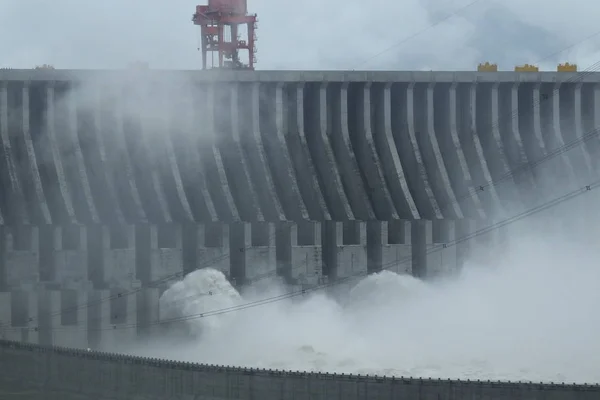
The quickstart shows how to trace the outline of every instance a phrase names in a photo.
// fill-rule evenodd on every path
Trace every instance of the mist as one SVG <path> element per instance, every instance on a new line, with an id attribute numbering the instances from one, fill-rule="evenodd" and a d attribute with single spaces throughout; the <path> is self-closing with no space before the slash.
<path id="1" fill-rule="evenodd" d="M 249 10 L 259 15 L 258 42 L 258 69 L 391 69 L 474 70 L 479 62 L 489 61 L 498 63 L 501 69 L 510 70 L 517 64 L 538 62 L 543 69 L 554 70 L 557 62 L 578 62 L 582 70 L 600 59 L 600 34 L 584 40 L 597 32 L 595 16 L 600 6 L 590 0 L 576 0 L 566 3 L 550 3 L 540 0 L 521 1 L 463 0 L 410 0 L 395 4 L 382 0 L 367 2 L 356 0 L 306 1 L 248 0 Z M 191 23 L 191 16 L 200 0 L 172 2 L 131 0 L 125 3 L 114 0 L 85 4 L 72 0 L 59 0 L 52 2 L 6 0 L 0 6 L 0 25 L 3 29 L 0 42 L 3 52 L 0 67 L 27 68 L 49 63 L 57 68 L 123 68 L 133 62 L 147 62 L 153 69 L 198 69 L 201 65 L 201 54 L 197 51 L 200 31 Z"/>
<path id="2" fill-rule="evenodd" d="M 354 281 L 341 290 L 335 284 L 302 294 L 273 278 L 258 280 L 238 293 L 220 272 L 209 268 L 193 272 L 167 290 L 160 299 L 161 319 L 173 323 L 170 331 L 151 341 L 114 350 L 132 354 L 191 362 L 259 368 L 395 376 L 497 380 L 588 383 L 599 381 L 600 343 L 600 316 L 597 312 L 600 296 L 597 285 L 600 280 L 598 237 L 600 233 L 600 217 L 592 212 L 600 196 L 595 190 L 585 191 L 580 184 L 597 185 L 598 176 L 583 178 L 577 183 L 552 175 L 561 162 L 558 156 L 539 165 L 534 173 L 539 177 L 555 177 L 542 189 L 545 194 L 535 201 L 538 206 L 556 204 L 543 210 L 530 205 L 525 212 L 516 209 L 498 210 L 496 220 L 487 222 L 482 228 L 490 227 L 490 233 L 470 238 L 471 253 L 460 272 L 425 281 L 386 270 Z M 574 158 L 581 149 L 577 147 L 562 155 Z M 509 219 L 513 221 L 499 229 L 493 227 Z M 186 331 L 187 340 L 181 340 L 181 331 Z"/>
<path id="3" fill-rule="evenodd" d="M 505 229 L 502 241 L 479 247 L 480 256 L 469 261 L 459 275 L 428 282 L 386 271 L 364 278 L 348 291 L 334 295 L 326 288 L 295 298 L 286 298 L 245 309 L 235 307 L 279 296 L 289 290 L 276 281 L 260 282 L 240 294 L 230 287 L 220 272 L 208 269 L 193 272 L 162 295 L 161 308 L 178 309 L 185 318 L 185 324 L 198 336 L 189 343 L 176 345 L 159 341 L 126 349 L 133 354 L 202 363 L 265 368 L 421 377 L 569 382 L 597 382 L 600 376 L 597 366 L 600 361 L 600 316 L 597 312 L 600 296 L 597 286 L 600 276 L 597 260 L 600 252 L 592 238 L 598 235 L 598 221 L 579 220 L 576 229 L 565 229 L 562 216 L 573 221 L 574 205 L 582 211 L 599 197 L 590 193 L 587 198 L 580 197 L 538 215 L 525 218 Z"/>

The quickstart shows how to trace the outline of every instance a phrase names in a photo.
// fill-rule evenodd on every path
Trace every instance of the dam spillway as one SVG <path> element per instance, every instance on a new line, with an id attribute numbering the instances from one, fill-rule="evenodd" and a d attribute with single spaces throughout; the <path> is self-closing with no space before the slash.
<path id="1" fill-rule="evenodd" d="M 600 76 L 596 73 L 501 72 L 285 72 L 0 70 L 0 181 L 0 285 L 3 317 L 14 327 L 38 326 L 32 319 L 102 295 L 138 288 L 145 294 L 97 306 L 96 314 L 118 309 L 123 317 L 106 324 L 147 323 L 153 316 L 136 313 L 138 302 L 154 302 L 168 281 L 207 265 L 222 270 L 238 285 L 274 274 L 303 287 L 385 268 L 426 278 L 458 268 L 469 249 L 469 243 L 445 246 L 490 219 L 497 210 L 526 210 L 544 177 L 528 167 L 594 131 L 599 124 Z M 596 170 L 597 139 L 591 138 L 569 153 L 559 154 L 557 174 L 574 182 Z M 46 343 L 72 343 L 72 336 L 14 332 L 11 338 Z M 81 336 L 76 341 L 84 345 L 89 338 Z"/>
<path id="2" fill-rule="evenodd" d="M 580 138 L 597 127 L 599 94 L 598 74 L 555 73 L 423 72 L 232 72 L 228 73 L 137 71 L 36 71 L 4 70 L 0 72 L 0 126 L 2 130 L 2 194 L 0 216 L 4 224 L 137 223 L 327 221 L 376 221 L 487 218 L 496 208 L 527 200 L 519 184 L 536 185 L 535 174 L 526 172 L 510 177 L 517 190 L 476 189 L 538 160 L 575 138 Z M 576 168 L 578 173 L 591 172 L 595 167 L 592 156 L 596 141 L 589 140 L 574 160 L 565 160 L 565 173 Z"/>

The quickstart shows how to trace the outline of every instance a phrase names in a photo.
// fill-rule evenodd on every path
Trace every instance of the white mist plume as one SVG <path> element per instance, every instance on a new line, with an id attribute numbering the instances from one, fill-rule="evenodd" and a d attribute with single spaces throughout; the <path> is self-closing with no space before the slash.
<path id="1" fill-rule="evenodd" d="M 134 351 L 141 354 L 198 362 L 255 367 L 369 374 L 481 379 L 598 382 L 600 357 L 600 316 L 597 312 L 600 296 L 597 286 L 600 281 L 599 249 L 590 237 L 598 232 L 589 219 L 564 233 L 560 213 L 569 212 L 569 208 L 591 206 L 589 197 L 566 204 L 533 221 L 524 220 L 507 230 L 508 243 L 500 250 L 489 252 L 487 262 L 469 263 L 458 277 L 428 283 L 386 271 L 366 278 L 341 298 L 334 299 L 321 290 L 294 300 L 290 299 L 188 322 L 211 327 L 192 344 L 178 347 L 155 345 Z M 195 314 L 227 308 L 239 301 L 246 303 L 274 297 L 284 290 L 281 286 L 273 285 L 271 291 L 260 290 L 238 296 L 220 273 L 206 269 L 190 275 L 163 295 L 164 301 L 184 296 L 198 296 L 194 301 L 175 303 L 182 314 Z M 213 296 L 198 295 L 213 290 Z M 222 321 L 218 324 L 209 323 L 212 318 Z"/>
<path id="2" fill-rule="evenodd" d="M 187 275 L 184 279 L 173 284 L 162 294 L 159 305 L 160 309 L 160 319 L 164 321 L 173 321 L 190 316 L 199 317 L 201 314 L 215 310 L 228 309 L 242 304 L 242 298 L 226 279 L 222 272 L 209 268 L 195 271 Z M 227 313 L 206 318 L 193 318 L 188 321 L 191 332 L 196 335 L 202 334 L 206 335 L 226 325 L 232 314 Z"/>

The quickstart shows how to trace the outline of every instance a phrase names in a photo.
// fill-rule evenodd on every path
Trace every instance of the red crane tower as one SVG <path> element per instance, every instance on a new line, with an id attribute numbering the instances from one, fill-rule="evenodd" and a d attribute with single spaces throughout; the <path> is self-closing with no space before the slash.
<path id="1" fill-rule="evenodd" d="M 201 46 L 203 62 L 203 69 L 214 68 L 247 69 L 254 70 L 256 47 L 255 48 L 256 36 L 255 32 L 256 28 L 257 14 L 251 15 L 247 13 L 247 0 L 208 0 L 208 5 L 198 5 L 192 19 L 193 23 L 201 27 Z M 244 63 L 240 58 L 240 50 L 248 50 L 248 62 Z M 240 27 L 247 24 L 247 40 L 242 40 Z M 214 60 L 217 52 L 218 64 Z"/>

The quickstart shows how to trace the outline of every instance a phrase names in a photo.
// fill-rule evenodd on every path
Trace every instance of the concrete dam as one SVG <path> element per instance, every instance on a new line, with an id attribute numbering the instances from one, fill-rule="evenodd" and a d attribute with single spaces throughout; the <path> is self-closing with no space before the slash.
<path id="1" fill-rule="evenodd" d="M 157 330 L 159 296 L 171 282 L 196 269 L 209 267 L 221 270 L 238 287 L 277 275 L 296 288 L 309 288 L 386 269 L 427 279 L 458 270 L 473 244 L 486 238 L 462 240 L 503 213 L 523 212 L 542 197 L 551 181 L 533 167 L 554 158 L 552 174 L 575 184 L 592 176 L 598 167 L 596 130 L 600 123 L 600 73 L 541 72 L 417 72 L 149 71 L 0 70 L 0 341 L 0 354 L 14 358 L 48 357 L 33 345 L 104 349 Z M 59 349 L 60 360 L 75 356 L 92 369 L 86 358 L 104 357 Z M 596 397 L 598 388 L 582 390 L 580 399 Z M 109 356 L 107 364 L 126 362 L 124 356 Z M 429 381 L 438 397 L 446 388 Z M 232 376 L 245 376 L 246 370 L 226 370 Z M 503 390 L 532 390 L 536 388 L 515 386 Z M 494 384 L 478 383 L 474 393 Z M 363 377 L 356 387 L 372 381 Z"/>

